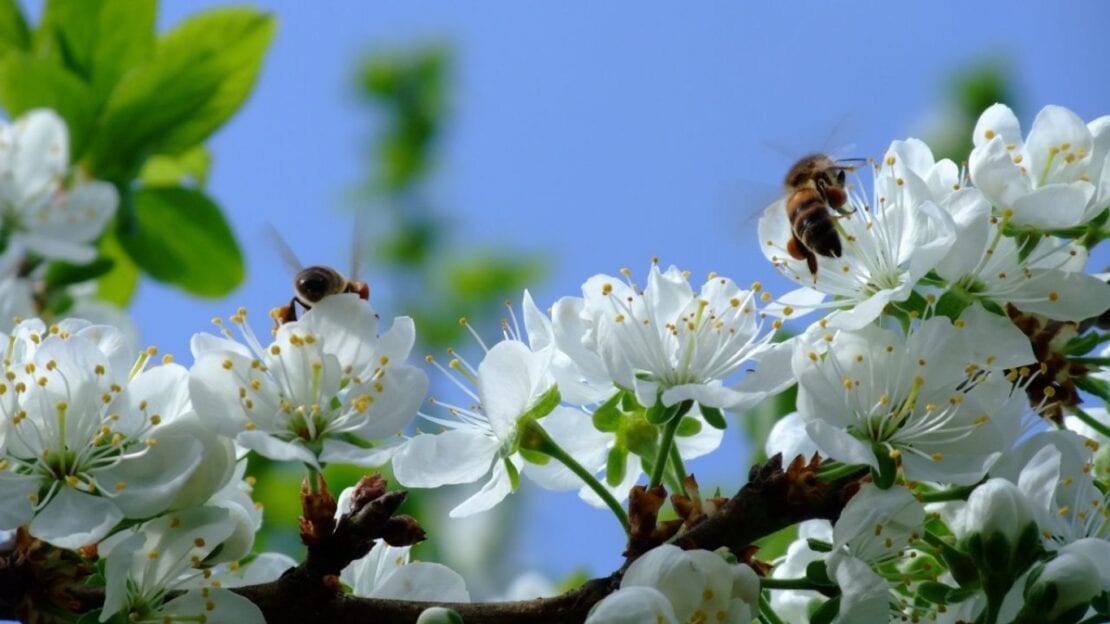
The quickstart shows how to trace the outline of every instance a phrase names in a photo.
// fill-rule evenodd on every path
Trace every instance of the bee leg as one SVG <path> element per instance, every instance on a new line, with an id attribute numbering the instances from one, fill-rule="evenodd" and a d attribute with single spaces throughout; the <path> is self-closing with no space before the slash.
<path id="1" fill-rule="evenodd" d="M 807 254 L 805 259 L 807 263 L 807 266 L 812 276 L 815 283 L 816 283 L 818 270 L 817 259 L 816 255 L 812 253 Z"/>
<path id="2" fill-rule="evenodd" d="M 279 306 L 272 314 L 274 321 L 274 325 L 272 332 L 276 334 L 281 325 L 297 320 L 296 311 L 296 298 L 294 297 L 288 305 Z"/>
<path id="3" fill-rule="evenodd" d="M 809 254 L 807 249 L 805 249 L 803 245 L 801 245 L 796 237 L 792 237 L 787 244 L 786 249 L 790 256 L 797 260 L 806 259 Z"/>

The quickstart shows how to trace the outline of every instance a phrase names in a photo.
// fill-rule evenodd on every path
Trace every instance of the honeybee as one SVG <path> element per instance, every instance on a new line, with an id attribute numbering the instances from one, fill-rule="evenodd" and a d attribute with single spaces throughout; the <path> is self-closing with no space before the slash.
<path id="1" fill-rule="evenodd" d="M 282 324 L 297 320 L 296 306 L 298 302 L 305 311 L 329 295 L 345 293 L 354 293 L 364 300 L 369 300 L 369 285 L 365 282 L 354 279 L 349 279 L 332 267 L 320 265 L 304 267 L 279 232 L 271 225 L 267 224 L 269 234 L 273 243 L 287 265 L 297 270 L 293 280 L 294 294 L 287 305 L 280 306 L 272 312 L 275 323 L 274 331 Z M 357 248 L 353 243 L 351 253 L 353 271 L 357 273 L 358 261 Z"/>
<path id="2" fill-rule="evenodd" d="M 307 311 L 326 296 L 343 293 L 357 293 L 362 300 L 369 300 L 369 285 L 365 282 L 348 279 L 338 271 L 328 266 L 316 265 L 299 270 L 294 279 L 294 295 L 288 304 L 278 308 L 275 314 L 275 319 L 279 325 L 296 320 L 296 304 L 298 303 Z"/>
<path id="3" fill-rule="evenodd" d="M 784 180 L 786 192 L 785 210 L 791 226 L 792 235 L 787 245 L 787 251 L 794 259 L 806 261 L 808 269 L 816 282 L 818 268 L 816 253 L 828 257 L 840 257 L 842 253 L 841 243 L 830 208 L 841 215 L 851 215 L 854 211 L 845 208 L 848 198 L 846 187 L 846 172 L 855 170 L 854 165 L 844 165 L 825 154 L 818 153 L 803 157 L 790 168 Z"/>

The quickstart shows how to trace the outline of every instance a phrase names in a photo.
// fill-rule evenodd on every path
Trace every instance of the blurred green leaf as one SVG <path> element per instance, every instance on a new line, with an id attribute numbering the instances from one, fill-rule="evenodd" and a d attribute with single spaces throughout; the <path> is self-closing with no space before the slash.
<path id="1" fill-rule="evenodd" d="M 98 279 L 97 287 L 98 298 L 122 307 L 126 307 L 134 293 L 137 286 L 140 272 L 138 267 L 123 248 L 120 243 L 113 227 L 108 227 L 101 239 L 99 245 L 99 256 L 110 259 L 113 263 L 112 270 Z"/>
<path id="2" fill-rule="evenodd" d="M 0 66 L 0 101 L 11 117 L 16 117 L 31 109 L 42 107 L 52 108 L 62 116 L 68 126 L 71 157 L 81 153 L 89 137 L 96 114 L 91 90 L 81 79 L 64 68 L 42 58 L 36 58 L 26 53 L 14 53 L 6 56 Z"/>
<path id="3" fill-rule="evenodd" d="M 92 86 L 98 104 L 103 102 L 123 74 L 150 57 L 154 43 L 156 4 L 155 0 L 51 0 L 47 5 L 36 37 L 38 52 L 58 60 Z"/>
<path id="4" fill-rule="evenodd" d="M 160 154 L 150 157 L 144 164 L 139 176 L 143 184 L 147 186 L 193 186 L 201 188 L 205 186 L 212 159 L 210 152 L 203 146 L 199 145 L 178 155 L 168 155 Z"/>
<path id="5" fill-rule="evenodd" d="M 190 148 L 202 141 L 234 113 L 250 92 L 275 26 L 273 18 L 250 9 L 216 9 L 191 18 L 159 41 L 153 58 L 127 75 L 110 95 L 101 120 L 101 127 L 90 147 L 89 159 L 92 172 L 101 177 L 118 180 L 130 178 L 146 157 L 154 153 L 174 154 Z"/>
<path id="6" fill-rule="evenodd" d="M 377 145 L 380 169 L 377 183 L 388 191 L 395 192 L 412 187 L 426 173 L 431 161 L 431 148 L 439 132 L 445 106 L 445 86 L 450 57 L 444 48 L 431 47 L 404 54 L 382 54 L 370 58 L 363 69 L 361 81 L 364 93 L 389 117 Z"/>
<path id="7" fill-rule="evenodd" d="M 0 58 L 13 51 L 24 51 L 29 49 L 31 40 L 26 20 L 16 0 L 0 0 Z"/>
<path id="8" fill-rule="evenodd" d="M 196 295 L 216 297 L 226 295 L 242 281 L 244 270 L 243 260 L 233 235 L 218 206 L 200 191 L 178 187 L 152 187 L 136 190 L 134 204 L 135 229 L 120 232 L 122 245 L 134 261 L 155 279 L 174 284 Z"/>
<path id="9" fill-rule="evenodd" d="M 104 256 L 99 256 L 90 263 L 82 265 L 72 264 L 64 262 L 54 262 L 49 265 L 44 279 L 47 289 L 51 290 L 101 277 L 110 271 L 115 264 L 112 258 Z"/>

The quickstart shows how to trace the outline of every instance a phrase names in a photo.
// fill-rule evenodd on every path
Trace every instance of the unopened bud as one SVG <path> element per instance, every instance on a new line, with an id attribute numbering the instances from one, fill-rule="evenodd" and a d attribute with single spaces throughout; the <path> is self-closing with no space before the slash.
<path id="1" fill-rule="evenodd" d="M 463 619 L 456 611 L 442 607 L 431 607 L 423 611 L 418 618 L 415 624 L 463 624 Z"/>

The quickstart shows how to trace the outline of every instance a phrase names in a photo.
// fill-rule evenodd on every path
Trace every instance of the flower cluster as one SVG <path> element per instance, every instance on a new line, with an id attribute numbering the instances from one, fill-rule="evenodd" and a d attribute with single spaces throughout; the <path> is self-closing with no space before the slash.
<path id="1" fill-rule="evenodd" d="M 759 222 L 760 246 L 770 263 L 800 288 L 777 300 L 758 281 L 747 288 L 715 272 L 699 284 L 686 271 L 652 262 L 642 283 L 628 270 L 586 278 L 579 293 L 541 309 L 527 292 L 492 344 L 466 323 L 482 351 L 477 361 L 451 349 L 446 360 L 425 358 L 450 384 L 430 400 L 424 370 L 407 362 L 416 340 L 413 320 L 401 316 L 382 334 L 375 311 L 354 293 L 325 296 L 262 343 L 241 309 L 212 333 L 193 337 L 191 369 L 134 348 L 124 331 L 88 321 L 21 321 L 0 337 L 4 349 L 0 388 L 0 530 L 18 529 L 33 539 L 96 558 L 105 598 L 99 621 L 262 621 L 259 608 L 225 588 L 274 578 L 294 562 L 251 552 L 262 515 L 251 499 L 245 456 L 297 462 L 307 469 L 303 537 L 316 522 L 338 526 L 357 513 L 346 491 L 334 510 L 319 473 L 330 463 L 391 468 L 398 482 L 413 489 L 480 483 L 449 515 L 462 518 L 491 510 L 528 481 L 548 490 L 575 490 L 586 503 L 611 510 L 637 556 L 588 615 L 588 622 L 914 621 L 1039 622 L 1104 621 L 1110 614 L 1110 525 L 1107 508 L 1110 381 L 1106 326 L 1110 284 L 1085 270 L 1089 252 L 1110 235 L 1110 116 L 1085 124 L 1066 108 L 1046 107 L 1024 140 L 1014 113 L 996 104 L 979 119 L 966 172 L 916 139 L 893 142 L 866 180 L 845 181 L 848 167 L 834 164 L 789 191 L 824 201 L 804 216 L 791 195 L 769 207 Z M 766 440 L 767 454 L 802 455 L 821 479 L 858 479 L 836 521 L 808 521 L 774 562 L 760 563 L 749 553 L 681 549 L 666 539 L 720 511 L 716 498 L 703 500 L 685 462 L 716 450 L 731 419 L 796 385 L 795 411 L 779 419 Z M 115 204 L 112 188 L 68 173 L 64 130 L 50 112 L 35 111 L 0 133 L 2 244 L 38 258 L 83 262 Z M 417 562 L 383 536 L 337 576 L 356 596 L 433 603 L 471 600 L 462 576 L 437 563 Z M 656 523 L 658 509 L 642 510 L 644 493 L 666 490 L 681 521 Z M 24 263 L 0 258 L 0 289 L 26 294 Z M 4 311 L 34 311 L 33 302 L 13 296 L 0 299 Z M 429 605 L 420 621 L 455 621 L 458 614 Z M 788 336 L 784 323 L 820 310 L 826 313 Z M 809 249 L 817 234 L 838 244 Z M 643 549 L 646 530 L 659 546 Z"/>

